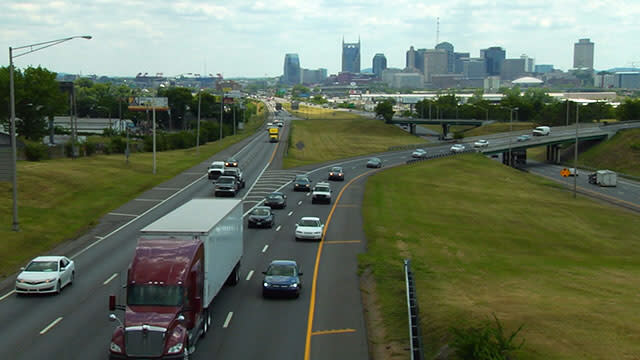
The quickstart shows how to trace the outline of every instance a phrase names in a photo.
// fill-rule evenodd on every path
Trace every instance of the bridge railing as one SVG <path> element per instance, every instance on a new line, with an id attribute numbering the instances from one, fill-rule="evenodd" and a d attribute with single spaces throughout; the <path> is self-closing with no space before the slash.
<path id="1" fill-rule="evenodd" d="M 409 333 L 411 360 L 424 360 L 424 355 L 420 326 L 419 321 L 419 312 L 415 286 L 413 275 L 410 264 L 410 260 L 406 259 L 404 261 L 404 267 L 408 315 L 409 327 Z"/>
<path id="2" fill-rule="evenodd" d="M 406 161 L 406 164 L 409 164 L 424 161 L 433 159 L 438 158 L 453 156 L 461 154 L 470 153 L 475 153 L 479 151 L 475 149 L 465 149 L 464 151 L 456 153 L 447 152 L 439 153 L 428 154 L 420 158 L 410 159 Z"/>

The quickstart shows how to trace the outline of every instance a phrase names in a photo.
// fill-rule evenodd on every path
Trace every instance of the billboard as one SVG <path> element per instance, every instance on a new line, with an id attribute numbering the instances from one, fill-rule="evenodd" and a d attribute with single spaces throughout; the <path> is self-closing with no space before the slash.
<path id="1" fill-rule="evenodd" d="M 128 109 L 131 111 L 143 111 L 150 110 L 154 109 L 158 111 L 169 111 L 168 101 L 168 97 L 130 97 L 129 102 Z"/>

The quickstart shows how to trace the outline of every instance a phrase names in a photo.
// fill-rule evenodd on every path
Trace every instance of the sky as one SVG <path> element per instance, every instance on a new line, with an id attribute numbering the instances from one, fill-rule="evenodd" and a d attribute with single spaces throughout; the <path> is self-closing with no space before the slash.
<path id="1" fill-rule="evenodd" d="M 174 77 L 184 73 L 215 74 L 220 73 L 225 77 L 270 77 L 282 75 L 285 53 L 298 53 L 302 68 L 326 68 L 331 75 L 341 70 L 341 41 L 354 42 L 361 39 L 361 69 L 369 68 L 375 53 L 385 53 L 389 67 L 404 68 L 405 54 L 409 47 L 434 48 L 437 38 L 436 24 L 439 17 L 439 40 L 453 43 L 456 52 L 470 52 L 472 57 L 479 57 L 480 49 L 496 46 L 505 48 L 507 58 L 518 58 L 522 53 L 534 58 L 536 64 L 552 64 L 557 68 L 565 70 L 573 66 L 573 44 L 581 38 L 590 38 L 595 44 L 595 69 L 602 70 L 617 67 L 640 66 L 640 0 L 450 0 L 444 1 L 368 0 L 256 0 L 252 1 L 132 0 L 0 0 L 0 67 L 9 64 L 9 47 L 16 47 L 78 35 L 92 35 L 92 40 L 77 39 L 13 59 L 15 66 L 21 68 L 40 65 L 53 71 L 83 75 L 134 76 L 140 72 Z"/>

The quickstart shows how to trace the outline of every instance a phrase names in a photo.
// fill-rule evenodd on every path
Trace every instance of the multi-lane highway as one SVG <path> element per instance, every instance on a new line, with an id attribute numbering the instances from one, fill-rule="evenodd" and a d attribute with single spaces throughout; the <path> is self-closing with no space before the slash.
<path id="1" fill-rule="evenodd" d="M 282 210 L 276 210 L 276 225 L 271 229 L 245 229 L 240 285 L 223 289 L 214 301 L 212 331 L 199 342 L 192 359 L 369 359 L 368 347 L 357 273 L 357 254 L 366 249 L 360 208 L 366 176 L 379 170 L 364 167 L 368 157 L 361 157 L 293 170 L 280 170 L 285 143 L 269 143 L 264 130 L 254 136 L 144 193 L 103 217 L 98 225 L 79 238 L 58 250 L 75 259 L 77 271 L 76 281 L 58 296 L 18 297 L 8 289 L 0 294 L 0 318 L 4 323 L 0 338 L 0 359 L 105 359 L 112 332 L 116 324 L 108 321 L 107 299 L 110 294 L 123 295 L 122 283 L 136 244 L 138 230 L 192 198 L 211 197 L 213 185 L 205 178 L 206 167 L 211 161 L 233 156 L 238 159 L 243 170 L 247 185 L 237 196 L 244 199 L 244 209 L 246 213 L 271 191 L 281 189 L 288 195 L 288 207 Z M 261 294 L 262 272 L 273 259 L 295 259 L 304 271 L 304 285 L 299 299 L 262 299 Z M 333 200 L 330 205 L 312 205 L 308 193 L 293 192 L 290 182 L 296 174 L 307 173 L 315 183 L 326 180 L 329 166 L 343 165 L 346 175 L 345 182 L 332 182 Z M 319 216 L 326 225 L 324 240 L 320 242 L 296 242 L 293 236 L 295 225 L 301 216 Z M 412 150 L 404 150 L 379 154 L 386 167 L 406 163 Z M 428 152 L 448 153 L 447 144 L 429 148 Z M 286 123 L 282 139 L 286 139 L 291 118 L 282 113 Z"/>

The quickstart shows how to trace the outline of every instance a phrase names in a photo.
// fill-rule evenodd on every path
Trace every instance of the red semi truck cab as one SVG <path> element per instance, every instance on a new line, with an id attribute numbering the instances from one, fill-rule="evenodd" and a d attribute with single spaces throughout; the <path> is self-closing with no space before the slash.
<path id="1" fill-rule="evenodd" d="M 115 294 L 109 297 L 109 310 L 124 309 L 124 318 L 121 322 L 113 313 L 109 315 L 110 320 L 119 322 L 113 333 L 109 349 L 110 359 L 187 359 L 194 350 L 197 340 L 208 332 L 211 324 L 210 308 L 213 299 L 225 284 L 234 285 L 239 282 L 239 267 L 243 249 L 242 202 L 238 200 L 193 199 L 141 230 L 134 256 L 128 269 L 124 304 L 117 306 Z"/>

